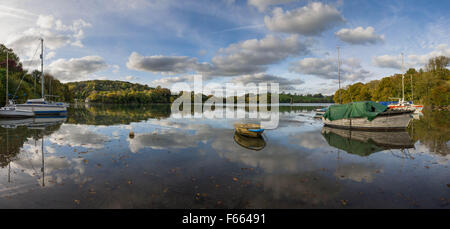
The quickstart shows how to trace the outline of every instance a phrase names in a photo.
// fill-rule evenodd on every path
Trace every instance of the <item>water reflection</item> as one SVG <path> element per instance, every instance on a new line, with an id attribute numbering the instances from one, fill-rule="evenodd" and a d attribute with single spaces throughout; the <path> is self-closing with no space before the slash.
<path id="1" fill-rule="evenodd" d="M 51 172 L 56 167 L 67 165 L 63 159 L 51 156 L 47 158 L 45 156 L 44 137 L 56 132 L 66 119 L 65 117 L 36 117 L 25 119 L 14 119 L 0 120 L 0 133 L 2 133 L 0 140 L 2 144 L 0 155 L 0 161 L 3 168 L 7 163 L 8 171 L 8 184 L 15 183 L 12 179 L 12 175 L 16 175 L 18 170 L 33 177 L 37 177 L 38 184 L 45 188 L 46 184 L 46 172 Z M 15 195 L 23 193 L 26 188 L 29 184 L 24 185 L 8 187 L 0 189 L 0 197 L 5 192 Z M 46 169 L 46 163 L 48 166 Z"/>
<path id="2" fill-rule="evenodd" d="M 93 105 L 72 107 L 66 120 L 0 120 L 0 179 L 0 208 L 201 208 L 331 208 L 400 207 L 449 208 L 448 181 L 449 138 L 448 127 L 449 122 L 445 114 L 424 113 L 423 117 L 413 121 L 407 132 L 377 132 L 349 131 L 324 128 L 322 123 L 314 118 L 314 107 L 280 107 L 280 124 L 277 129 L 265 131 L 263 139 L 245 138 L 234 133 L 233 124 L 242 120 L 205 118 L 177 118 L 168 105 L 146 106 Z M 397 157 L 408 150 L 412 157 Z M 238 112 L 248 112 L 245 108 L 234 108 Z M 134 138 L 129 137 L 130 130 L 134 132 Z"/>
<path id="3" fill-rule="evenodd" d="M 241 146 L 248 149 L 257 151 L 261 150 L 266 146 L 266 142 L 263 137 L 259 137 L 255 138 L 256 137 L 251 137 L 243 136 L 235 132 L 234 137 L 235 142 Z"/>
<path id="4" fill-rule="evenodd" d="M 414 144 L 407 131 L 386 132 L 376 131 L 369 131 L 349 130 L 326 127 L 322 127 L 322 134 L 330 146 L 346 151 L 347 153 L 365 156 L 381 151 L 392 149 L 407 149 L 414 148 Z"/>

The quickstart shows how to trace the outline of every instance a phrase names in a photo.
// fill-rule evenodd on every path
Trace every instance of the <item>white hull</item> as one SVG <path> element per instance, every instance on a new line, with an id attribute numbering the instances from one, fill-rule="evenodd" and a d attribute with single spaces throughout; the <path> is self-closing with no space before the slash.
<path id="1" fill-rule="evenodd" d="M 395 114 L 390 115 L 380 115 L 376 117 L 371 122 L 366 118 L 360 118 L 342 119 L 331 121 L 322 117 L 323 123 L 327 126 L 339 128 L 352 129 L 361 129 L 374 130 L 378 129 L 382 130 L 391 129 L 406 129 L 408 126 L 412 118 L 411 113 L 405 113 Z"/>
<path id="2" fill-rule="evenodd" d="M 424 107 L 423 105 L 417 105 L 405 102 L 406 101 L 400 100 L 399 103 L 393 104 L 388 105 L 389 109 L 394 110 L 411 110 L 415 112 L 413 113 L 417 113 L 415 114 L 421 113 Z"/>
<path id="3" fill-rule="evenodd" d="M 31 117 L 35 116 L 34 112 L 31 112 L 26 110 L 22 110 L 16 109 L 13 107 L 5 107 L 1 109 L 0 110 L 0 117 L 15 118 Z"/>
<path id="4" fill-rule="evenodd" d="M 22 110 L 28 111 L 36 113 L 36 115 L 41 114 L 62 113 L 67 112 L 67 108 L 59 106 L 54 105 L 56 106 L 49 105 L 45 106 L 29 105 L 18 104 L 16 107 L 21 109 Z"/>
<path id="5" fill-rule="evenodd" d="M 67 111 L 67 105 L 66 105 L 62 103 L 49 103 L 47 102 L 43 99 L 38 99 L 34 100 L 28 100 L 27 103 L 23 104 L 17 104 L 14 106 L 18 109 L 33 112 L 37 115 L 56 115 L 65 114 Z"/>

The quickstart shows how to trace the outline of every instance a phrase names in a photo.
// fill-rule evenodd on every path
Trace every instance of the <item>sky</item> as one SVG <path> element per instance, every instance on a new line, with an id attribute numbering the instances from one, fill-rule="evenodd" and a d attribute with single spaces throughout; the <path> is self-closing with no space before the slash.
<path id="1" fill-rule="evenodd" d="M 192 84 L 194 75 L 202 75 L 204 82 L 222 85 L 226 83 L 246 83 L 277 82 L 283 91 L 300 94 L 312 93 L 333 94 L 338 87 L 338 58 L 337 46 L 340 50 L 341 83 L 344 87 L 356 82 L 367 82 L 401 72 L 402 62 L 401 53 L 404 53 L 404 68 L 423 68 L 429 58 L 441 55 L 450 56 L 450 17 L 448 13 L 450 1 L 407 0 L 403 1 L 381 0 L 368 1 L 358 0 L 329 0 L 323 1 L 301 0 L 144 0 L 0 0 L 0 42 L 15 50 L 28 70 L 38 69 L 39 59 L 39 38 L 44 37 L 44 70 L 64 82 L 98 79 L 117 80 L 171 88 L 175 83 L 184 82 Z"/>

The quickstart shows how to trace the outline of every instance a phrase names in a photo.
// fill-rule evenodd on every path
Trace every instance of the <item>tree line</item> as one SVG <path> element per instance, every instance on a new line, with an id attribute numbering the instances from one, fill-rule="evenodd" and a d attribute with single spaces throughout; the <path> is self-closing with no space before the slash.
<path id="1" fill-rule="evenodd" d="M 36 70 L 29 72 L 23 68 L 23 66 L 18 56 L 13 51 L 2 44 L 0 44 L 0 106 L 4 106 L 7 100 L 14 100 L 19 103 L 23 103 L 28 99 L 41 97 L 41 72 Z M 44 75 L 45 95 L 53 95 L 52 100 L 57 101 L 72 101 L 72 96 L 66 84 L 63 84 L 52 76 L 48 74 Z M 6 70 L 8 64 L 8 95 L 6 95 Z M 5 60 L 8 53 L 8 62 Z"/>
<path id="2" fill-rule="evenodd" d="M 448 68 L 450 61 L 449 57 L 440 56 L 430 59 L 424 69 L 417 70 L 413 68 L 408 69 L 404 75 L 405 100 L 412 101 L 416 104 L 420 104 L 435 108 L 449 107 L 450 77 L 450 71 Z M 336 91 L 333 98 L 337 103 L 342 99 L 342 103 L 346 103 L 358 101 L 394 101 L 402 97 L 402 74 L 396 74 L 391 76 L 365 83 L 358 82 L 350 85 L 343 89 Z"/>

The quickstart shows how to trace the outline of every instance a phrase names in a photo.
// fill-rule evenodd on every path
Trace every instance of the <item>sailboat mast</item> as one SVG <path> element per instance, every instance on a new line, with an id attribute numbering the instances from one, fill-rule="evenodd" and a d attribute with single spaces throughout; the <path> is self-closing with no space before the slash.
<path id="1" fill-rule="evenodd" d="M 40 54 L 41 62 L 41 94 L 42 98 L 46 98 L 44 96 L 44 80 L 43 63 L 43 49 L 44 51 L 43 42 L 43 38 L 41 38 L 41 56 Z"/>
<path id="2" fill-rule="evenodd" d="M 413 102 L 414 99 L 413 86 L 413 76 L 411 73 L 411 100 L 414 104 L 414 100 Z"/>
<path id="3" fill-rule="evenodd" d="M 341 93 L 341 89 L 340 74 L 340 48 L 338 45 L 337 49 L 338 55 L 338 73 L 339 89 L 339 104 L 342 104 Z"/>
<path id="4" fill-rule="evenodd" d="M 9 63 L 8 55 L 9 53 L 7 49 L 6 54 L 6 96 L 5 105 L 6 107 L 9 103 L 8 94 L 9 94 L 8 89 L 8 85 L 9 69 L 9 65 L 8 61 Z"/>
<path id="5" fill-rule="evenodd" d="M 404 102 L 404 97 L 405 99 L 404 94 L 404 60 L 403 53 L 401 53 L 402 59 L 401 72 L 402 70 L 402 102 Z"/>

